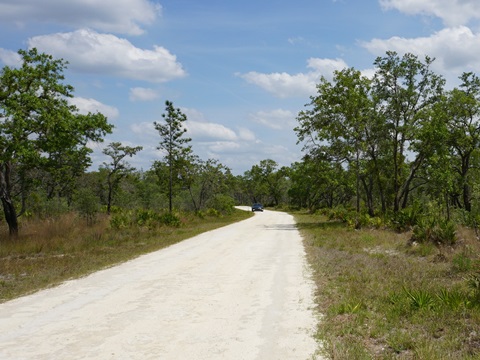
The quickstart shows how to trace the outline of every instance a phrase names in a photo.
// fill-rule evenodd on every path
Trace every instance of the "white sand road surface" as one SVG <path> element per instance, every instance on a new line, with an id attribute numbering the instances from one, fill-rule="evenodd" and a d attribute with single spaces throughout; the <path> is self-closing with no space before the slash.
<path id="1" fill-rule="evenodd" d="M 313 337 L 317 320 L 313 303 L 314 289 L 301 238 L 294 225 L 293 217 L 282 212 L 266 211 L 244 221 L 205 233 L 164 249 L 127 262 L 31 295 L 0 304 L 0 359 L 183 359 L 312 359 L 318 346 Z"/>

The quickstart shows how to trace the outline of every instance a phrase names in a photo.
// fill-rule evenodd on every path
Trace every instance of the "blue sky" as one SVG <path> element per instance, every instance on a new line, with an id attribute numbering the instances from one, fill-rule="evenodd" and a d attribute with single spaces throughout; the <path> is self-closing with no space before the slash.
<path id="1" fill-rule="evenodd" d="M 436 58 L 433 69 L 447 79 L 448 86 L 455 86 L 458 76 L 465 71 L 480 72 L 480 1 L 474 0 L 247 0 L 240 1 L 214 0 L 104 0 L 100 2 L 83 0 L 0 0 L 0 66 L 16 66 L 18 62 L 17 50 L 33 47 L 69 62 L 65 81 L 76 88 L 73 101 L 82 112 L 101 111 L 116 128 L 103 144 L 94 144 L 93 171 L 106 159 L 100 152 L 110 142 L 119 141 L 126 145 L 144 147 L 143 151 L 129 161 L 134 167 L 146 169 L 163 156 L 156 148 L 160 139 L 153 126 L 153 121 L 160 121 L 165 108 L 165 100 L 170 100 L 188 116 L 186 124 L 194 152 L 205 160 L 212 158 L 231 168 L 234 174 L 241 174 L 264 159 L 273 159 L 281 166 L 288 166 L 302 157 L 302 146 L 296 144 L 296 116 L 315 93 L 315 85 L 321 76 L 331 79 L 333 71 L 352 66 L 369 76 L 375 58 L 390 50 Z"/>

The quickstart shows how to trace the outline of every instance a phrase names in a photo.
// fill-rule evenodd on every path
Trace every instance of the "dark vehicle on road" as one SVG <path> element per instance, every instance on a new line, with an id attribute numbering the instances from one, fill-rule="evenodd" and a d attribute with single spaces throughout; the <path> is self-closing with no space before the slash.
<path id="1" fill-rule="evenodd" d="M 252 205 L 252 212 L 259 211 L 263 212 L 264 209 L 262 204 L 258 203 L 256 203 Z"/>

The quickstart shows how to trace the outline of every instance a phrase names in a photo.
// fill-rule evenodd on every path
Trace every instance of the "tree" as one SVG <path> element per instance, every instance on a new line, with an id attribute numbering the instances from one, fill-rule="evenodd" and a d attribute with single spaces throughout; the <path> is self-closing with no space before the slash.
<path id="1" fill-rule="evenodd" d="M 355 169 L 356 179 L 356 206 L 357 214 L 360 210 L 360 170 L 361 159 L 366 157 L 365 149 L 370 138 L 370 124 L 375 118 L 373 114 L 373 106 L 370 94 L 370 80 L 362 76 L 360 72 L 352 68 L 334 72 L 333 84 L 322 77 L 320 83 L 317 87 L 317 96 L 312 98 L 312 110 L 300 113 L 298 119 L 301 125 L 296 128 L 300 141 L 304 141 L 308 136 L 314 146 L 310 151 L 315 151 L 320 147 L 316 145 L 326 141 L 329 147 L 322 147 L 334 158 L 341 163 L 346 162 L 350 168 Z"/>
<path id="2" fill-rule="evenodd" d="M 457 175 L 462 199 L 461 205 L 465 210 L 470 212 L 472 208 L 471 202 L 472 180 L 469 175 L 474 165 L 472 160 L 479 151 L 480 141 L 480 81 L 479 77 L 472 73 L 464 73 L 459 77 L 462 81 L 460 88 L 456 88 L 448 93 L 446 99 L 445 114 L 444 114 L 449 134 L 448 144 L 451 150 L 451 159 L 454 171 Z"/>
<path id="3" fill-rule="evenodd" d="M 182 113 L 180 109 L 174 108 L 173 103 L 167 100 L 165 109 L 166 113 L 162 114 L 163 123 L 154 122 L 155 129 L 158 131 L 161 138 L 158 148 L 166 153 L 165 158 L 165 163 L 168 169 L 168 183 L 169 205 L 169 211 L 172 212 L 173 185 L 175 180 L 174 177 L 175 170 L 180 170 L 181 161 L 185 159 L 192 153 L 191 146 L 185 145 L 192 140 L 189 138 L 183 137 L 187 130 L 183 125 L 183 124 L 187 119 L 186 115 Z M 177 173 L 177 180 L 178 178 L 178 171 Z"/>
<path id="4" fill-rule="evenodd" d="M 115 193 L 122 179 L 130 173 L 136 170 L 131 165 L 123 159 L 128 156 L 131 157 L 144 148 L 141 146 L 134 147 L 124 146 L 119 142 L 112 142 L 103 151 L 103 153 L 111 158 L 110 163 L 104 162 L 103 167 L 108 171 L 107 180 L 108 191 L 107 198 L 107 213 L 110 214 L 112 201 Z"/>
<path id="5" fill-rule="evenodd" d="M 71 158 L 82 165 L 73 172 L 77 175 L 80 170 L 85 170 L 90 163 L 89 155 L 92 151 L 87 146 L 87 141 L 100 142 L 106 134 L 111 132 L 113 126 L 108 123 L 106 117 L 100 113 L 83 115 L 78 113 L 78 109 L 74 105 L 69 105 L 67 99 L 73 96 L 73 87 L 63 83 L 64 77 L 63 73 L 67 64 L 63 59 L 54 60 L 50 55 L 38 53 L 35 48 L 28 51 L 19 50 L 23 65 L 18 68 L 4 67 L 0 74 L 0 197 L 10 234 L 14 236 L 18 234 L 18 215 L 16 210 L 13 190 L 15 186 L 26 189 L 22 184 L 28 181 L 28 170 L 37 168 L 45 171 L 55 177 L 62 177 L 71 171 L 63 172 L 71 163 Z"/>
<path id="6" fill-rule="evenodd" d="M 412 186 L 417 172 L 422 166 L 427 156 L 426 152 L 429 148 L 428 138 L 420 139 L 416 136 L 428 119 L 429 110 L 440 98 L 443 92 L 444 79 L 431 71 L 430 66 L 434 60 L 426 56 L 424 62 L 419 60 L 417 56 L 406 54 L 401 57 L 395 52 L 388 51 L 385 57 L 378 57 L 375 61 L 376 70 L 373 82 L 373 96 L 379 105 L 378 110 L 382 117 L 388 130 L 386 139 L 389 147 L 388 153 L 391 158 L 393 181 L 393 209 L 394 213 L 406 207 Z M 407 154 L 414 159 L 409 161 Z"/>

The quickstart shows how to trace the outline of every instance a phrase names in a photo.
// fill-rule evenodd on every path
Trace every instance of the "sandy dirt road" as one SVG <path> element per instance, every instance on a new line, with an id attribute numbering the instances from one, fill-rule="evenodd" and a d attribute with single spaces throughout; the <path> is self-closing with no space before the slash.
<path id="1" fill-rule="evenodd" d="M 264 211 L 247 220 L 206 233 L 159 251 L 73 281 L 27 296 L 0 305 L 0 359 L 209 359 L 312 359 L 317 345 L 312 337 L 317 319 L 313 309 L 313 288 L 300 236 L 290 215 L 279 212 Z"/>

